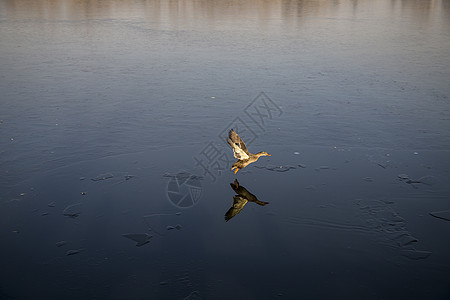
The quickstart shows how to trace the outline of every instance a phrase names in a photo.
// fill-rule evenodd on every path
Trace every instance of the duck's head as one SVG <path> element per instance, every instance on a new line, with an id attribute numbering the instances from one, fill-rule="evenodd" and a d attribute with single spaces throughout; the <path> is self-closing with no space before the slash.
<path id="1" fill-rule="evenodd" d="M 265 156 L 271 156 L 271 155 L 264 151 L 260 152 L 256 154 L 258 157 Z"/>

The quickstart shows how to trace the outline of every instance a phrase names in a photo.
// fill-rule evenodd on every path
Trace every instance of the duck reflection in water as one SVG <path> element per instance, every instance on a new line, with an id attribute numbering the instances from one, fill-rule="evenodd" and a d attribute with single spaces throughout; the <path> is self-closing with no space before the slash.
<path id="1" fill-rule="evenodd" d="M 240 185 L 237 179 L 235 179 L 234 183 L 230 183 L 230 185 L 237 195 L 233 196 L 233 204 L 231 208 L 226 212 L 225 217 L 225 221 L 228 221 L 239 213 L 247 203 L 248 201 L 257 203 L 259 205 L 264 206 L 270 203 L 258 200 L 256 196 L 251 193 L 244 187 Z"/>
<path id="2" fill-rule="evenodd" d="M 248 151 L 246 145 L 236 132 L 232 128 L 229 132 L 227 140 L 228 143 L 231 147 L 233 149 L 234 157 L 238 159 L 232 166 L 231 170 L 235 169 L 235 174 L 241 169 L 247 166 L 251 163 L 255 162 L 262 156 L 272 156 L 264 151 L 253 154 Z"/>

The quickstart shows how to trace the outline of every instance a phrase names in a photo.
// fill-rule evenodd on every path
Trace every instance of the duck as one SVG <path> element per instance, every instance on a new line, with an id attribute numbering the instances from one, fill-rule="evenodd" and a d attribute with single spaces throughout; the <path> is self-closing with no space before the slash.
<path id="1" fill-rule="evenodd" d="M 244 168 L 250 164 L 257 161 L 261 156 L 272 156 L 264 151 L 259 152 L 255 154 L 250 153 L 242 139 L 239 136 L 232 128 L 229 132 L 227 140 L 228 143 L 231 147 L 233 149 L 234 157 L 238 159 L 232 166 L 231 169 L 236 174 L 239 170 Z"/>
<path id="2" fill-rule="evenodd" d="M 230 185 L 237 195 L 233 196 L 233 204 L 230 209 L 226 212 L 225 217 L 225 221 L 227 222 L 241 211 L 248 202 L 254 202 L 262 206 L 269 204 L 270 203 L 258 200 L 256 196 L 251 193 L 244 187 L 240 185 L 237 179 L 235 179 L 234 183 L 230 183 Z"/>

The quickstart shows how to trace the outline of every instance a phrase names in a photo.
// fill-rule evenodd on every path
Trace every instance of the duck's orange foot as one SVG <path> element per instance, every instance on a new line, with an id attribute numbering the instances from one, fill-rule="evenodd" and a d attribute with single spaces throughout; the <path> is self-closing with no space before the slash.
<path id="1" fill-rule="evenodd" d="M 238 172 L 239 168 L 236 168 L 236 169 L 234 173 L 236 174 Z"/>

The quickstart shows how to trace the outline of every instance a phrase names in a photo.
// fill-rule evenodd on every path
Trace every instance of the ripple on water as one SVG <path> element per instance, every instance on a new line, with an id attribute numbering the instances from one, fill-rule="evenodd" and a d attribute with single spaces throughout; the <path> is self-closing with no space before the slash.
<path id="1" fill-rule="evenodd" d="M 327 209 L 337 210 L 332 214 L 340 219 L 335 221 L 327 219 L 312 218 L 293 216 L 284 218 L 284 222 L 296 225 L 303 225 L 330 230 L 336 230 L 373 236 L 369 239 L 375 240 L 377 244 L 383 245 L 389 248 L 397 250 L 399 255 L 414 260 L 424 259 L 430 256 L 433 252 L 417 249 L 419 240 L 410 233 L 406 225 L 406 220 L 397 213 L 391 206 L 392 202 L 379 200 L 374 200 L 358 199 L 349 207 L 345 209 L 346 214 L 349 213 L 349 209 L 358 217 L 350 218 L 340 215 L 341 211 L 338 206 L 326 206 Z M 326 216 L 330 216 L 330 210 Z"/>
<path id="2" fill-rule="evenodd" d="M 449 221 L 450 221 L 450 210 L 445 210 L 441 211 L 431 212 L 429 214 L 434 217 L 442 220 Z"/>
<path id="3" fill-rule="evenodd" d="M 416 249 L 416 245 L 419 241 L 418 239 L 412 236 L 407 227 L 405 219 L 400 216 L 390 205 L 391 203 L 379 200 L 358 200 L 357 205 L 360 211 L 360 217 L 364 224 L 373 231 L 379 233 L 377 237 L 380 243 L 390 246 L 399 250 L 401 255 L 413 260 L 424 259 L 430 256 L 433 252 Z"/>

